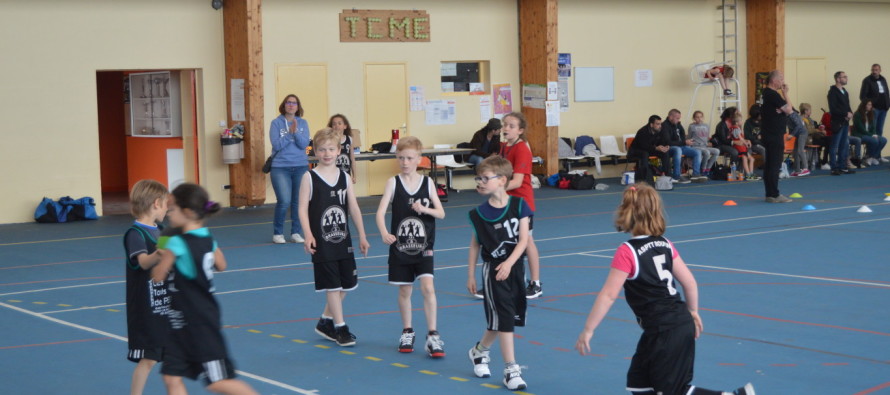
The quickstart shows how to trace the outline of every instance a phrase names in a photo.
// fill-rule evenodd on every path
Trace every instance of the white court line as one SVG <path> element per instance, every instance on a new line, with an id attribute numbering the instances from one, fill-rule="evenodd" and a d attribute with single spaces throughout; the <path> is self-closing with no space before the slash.
<path id="1" fill-rule="evenodd" d="M 15 306 L 0 302 L 0 306 L 29 315 L 38 318 L 73 328 L 97 334 L 120 341 L 127 342 L 127 338 L 97 329 L 84 326 L 52 317 L 47 316 L 42 313 L 38 313 Z M 319 390 L 306 390 L 247 372 L 236 370 L 237 374 L 250 378 L 284 389 L 301 394 L 315 395 Z"/>
<path id="2" fill-rule="evenodd" d="M 842 225 L 889 220 L 890 218 L 880 218 L 854 221 L 831 224 L 823 224 L 791 228 L 786 228 L 742 234 L 736 234 L 684 241 L 676 241 L 675 244 L 688 242 L 714 240 L 740 236 L 744 236 L 783 232 L 795 230 L 828 227 Z M 820 209 L 813 211 L 804 211 L 774 214 L 706 221 L 668 226 L 667 229 L 709 224 L 766 218 L 787 215 L 797 215 L 817 212 L 856 208 L 861 206 L 846 206 L 836 208 Z M 124 281 L 109 282 L 77 285 L 21 291 L 0 294 L 0 297 L 5 296 L 31 293 L 73 288 L 124 283 Z M 604 232 L 535 239 L 535 241 L 550 241 L 607 235 L 615 235 L 616 231 Z M 228 273 L 265 270 L 271 268 L 277 268 L 307 265 L 312 262 L 302 262 L 302 263 L 279 265 L 255 268 L 235 269 L 217 273 L 221 275 Z M 613 251 L 613 249 L 570 253 L 559 255 L 546 256 L 551 257 L 564 256 Z M 443 249 L 437 249 L 438 252 L 461 250 L 467 250 L 468 246 Z M 355 259 L 371 259 L 389 257 L 387 254 L 364 257 L 358 257 Z M 878 203 L 873 206 L 884 205 L 889 203 Z"/>

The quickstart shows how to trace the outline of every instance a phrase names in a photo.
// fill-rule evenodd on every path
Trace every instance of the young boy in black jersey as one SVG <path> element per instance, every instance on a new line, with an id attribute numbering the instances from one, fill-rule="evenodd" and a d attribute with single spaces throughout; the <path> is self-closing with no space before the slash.
<path id="1" fill-rule="evenodd" d="M 508 195 L 506 191 L 507 184 L 512 176 L 512 167 L 509 161 L 499 156 L 492 156 L 482 161 L 477 168 L 477 191 L 488 200 L 468 213 L 475 233 L 470 242 L 467 289 L 473 294 L 476 290 L 475 268 L 481 249 L 484 307 L 487 323 L 486 330 L 481 340 L 469 350 L 469 357 L 474 366 L 474 372 L 477 377 L 490 377 L 489 362 L 489 351 L 495 340 L 499 341 L 505 365 L 503 384 L 512 391 L 524 389 L 527 385 L 521 376 L 521 368 L 516 362 L 514 354 L 513 334 L 515 326 L 525 326 L 526 305 L 523 260 L 529 237 L 529 217 L 532 213 L 530 207 L 522 198 Z"/>
<path id="2" fill-rule="evenodd" d="M 151 281 L 151 268 L 159 262 L 161 257 L 156 244 L 161 232 L 158 224 L 163 220 L 167 210 L 167 188 L 157 180 L 139 180 L 133 187 L 130 194 L 130 202 L 131 212 L 135 218 L 134 224 L 124 233 L 124 245 L 127 257 L 126 268 L 126 292 L 128 343 L 128 360 L 136 362 L 131 381 L 131 395 L 142 394 L 148 376 L 153 366 L 163 358 L 163 346 L 169 327 L 166 316 L 170 303 L 170 298 L 164 281 L 157 282 Z"/>
<path id="3" fill-rule="evenodd" d="M 637 184 L 626 188 L 615 216 L 615 224 L 619 231 L 631 233 L 633 237 L 617 249 L 606 281 L 598 295 L 575 346 L 582 355 L 590 352 L 589 341 L 623 288 L 626 299 L 643 331 L 627 375 L 627 390 L 636 395 L 676 394 L 697 395 L 755 395 L 754 387 L 749 383 L 731 393 L 692 387 L 695 341 L 704 329 L 698 311 L 698 293 L 696 280 L 672 243 L 663 236 L 666 226 L 661 198 L 656 190 L 646 184 Z M 679 295 L 674 278 L 680 282 L 686 301 Z"/>
<path id="4" fill-rule="evenodd" d="M 435 218 L 443 219 L 445 214 L 431 179 L 416 172 L 421 157 L 422 143 L 418 138 L 410 136 L 399 140 L 396 150 L 396 156 L 401 172 L 388 180 L 376 214 L 376 222 L 384 243 L 390 246 L 389 253 L 389 283 L 399 286 L 398 304 L 402 319 L 403 329 L 399 343 L 399 352 L 406 353 L 413 352 L 415 335 L 412 325 L 412 312 L 411 297 L 414 281 L 419 278 L 424 299 L 424 307 L 428 328 L 425 346 L 427 353 L 434 358 L 445 357 L 444 345 L 436 328 L 436 316 L 437 303 L 433 281 L 433 258 L 435 234 Z M 385 226 L 385 213 L 391 202 L 392 208 L 390 227 Z"/>
<path id="5" fill-rule="evenodd" d="M 360 237 L 359 248 L 365 257 L 370 246 L 366 239 L 361 213 L 354 194 L 350 177 L 336 166 L 336 160 L 340 152 L 339 136 L 330 127 L 317 132 L 313 138 L 314 152 L 319 165 L 305 174 L 301 182 L 299 202 L 299 215 L 305 238 L 304 250 L 312 255 L 316 292 L 326 292 L 327 303 L 315 330 L 320 335 L 342 346 L 355 346 L 355 338 L 344 321 L 342 302 L 347 292 L 356 289 L 358 279 L 351 238 L 347 221 L 351 217 Z"/>

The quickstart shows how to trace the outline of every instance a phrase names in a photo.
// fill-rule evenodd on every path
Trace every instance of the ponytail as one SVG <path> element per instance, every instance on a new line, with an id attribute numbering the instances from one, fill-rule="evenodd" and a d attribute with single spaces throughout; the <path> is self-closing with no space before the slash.
<path id="1" fill-rule="evenodd" d="M 622 200 L 615 213 L 615 226 L 618 231 L 630 233 L 635 236 L 645 235 L 654 236 L 661 236 L 665 233 L 666 224 L 664 216 L 662 201 L 657 191 L 646 183 L 632 185 L 625 189 Z"/>

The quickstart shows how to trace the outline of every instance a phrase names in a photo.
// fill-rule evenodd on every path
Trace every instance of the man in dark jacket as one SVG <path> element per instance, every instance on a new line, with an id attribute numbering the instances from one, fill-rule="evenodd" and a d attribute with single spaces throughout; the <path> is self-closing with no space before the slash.
<path id="1" fill-rule="evenodd" d="M 847 168 L 847 160 L 849 152 L 849 141 L 848 137 L 850 121 L 853 115 L 850 105 L 849 95 L 844 87 L 847 83 L 847 76 L 844 71 L 839 71 L 834 74 L 835 85 L 831 86 L 827 96 L 828 103 L 831 116 L 831 127 L 832 133 L 829 151 L 829 159 L 832 175 L 851 174 L 856 172 Z"/>
<path id="2" fill-rule="evenodd" d="M 863 80 L 860 92 L 860 100 L 864 101 L 867 99 L 872 101 L 875 118 L 876 133 L 882 137 L 884 123 L 890 103 L 890 89 L 888 89 L 887 81 L 881 74 L 881 66 L 878 64 L 874 64 L 871 69 L 872 73 Z M 885 158 L 880 158 L 882 162 L 887 162 Z"/>
<path id="3" fill-rule="evenodd" d="M 681 175 L 682 163 L 682 156 L 693 159 L 693 175 L 691 181 L 700 182 L 704 182 L 708 178 L 701 175 L 701 152 L 690 147 L 692 140 L 687 140 L 685 130 L 680 121 L 681 117 L 680 111 L 676 109 L 671 109 L 661 128 L 663 139 L 667 139 L 670 147 L 669 154 L 673 159 L 673 171 L 672 178 L 674 183 L 689 183 L 691 179 Z"/>
<path id="4" fill-rule="evenodd" d="M 661 162 L 660 170 L 662 174 L 668 174 L 670 170 L 668 166 L 670 159 L 668 152 L 670 147 L 668 142 L 664 140 L 661 132 L 662 120 L 658 115 L 653 115 L 649 117 L 648 124 L 638 130 L 633 141 L 629 147 L 627 156 L 628 158 L 637 160 L 637 170 L 635 176 L 635 181 L 652 183 L 651 176 L 648 170 L 649 163 L 648 162 L 649 156 L 657 156 Z"/>

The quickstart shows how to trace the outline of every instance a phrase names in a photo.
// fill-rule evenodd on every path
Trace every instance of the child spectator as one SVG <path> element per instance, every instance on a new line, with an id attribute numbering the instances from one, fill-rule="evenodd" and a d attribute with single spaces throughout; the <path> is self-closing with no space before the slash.
<path id="1" fill-rule="evenodd" d="M 512 196 L 521 197 L 529 206 L 532 212 L 529 219 L 529 235 L 527 252 L 530 280 L 526 288 L 526 296 L 531 299 L 539 297 L 543 293 L 540 278 L 540 259 L 538 250 L 532 236 L 533 226 L 533 216 L 535 209 L 533 189 L 531 185 L 532 155 L 525 131 L 527 123 L 523 114 L 516 112 L 511 112 L 502 117 L 504 141 L 501 143 L 500 154 L 512 164 L 513 174 L 506 187 L 507 193 Z"/>
<path id="2" fill-rule="evenodd" d="M 163 345 L 166 340 L 169 326 L 166 316 L 170 301 L 164 281 L 154 282 L 151 277 L 151 268 L 160 261 L 161 255 L 157 249 L 157 241 L 160 236 L 159 223 L 166 217 L 168 189 L 162 184 L 154 180 L 140 180 L 133 187 L 130 194 L 131 213 L 136 218 L 134 223 L 124 234 L 124 245 L 127 257 L 126 284 L 126 291 L 128 342 L 128 360 L 138 363 L 134 369 L 131 382 L 131 395 L 142 394 L 148 376 L 153 366 L 163 358 Z"/>
<path id="3" fill-rule="evenodd" d="M 336 161 L 336 164 L 339 169 L 350 175 L 353 185 L 356 181 L 354 166 L 355 162 L 352 135 L 352 129 L 349 122 L 345 116 L 341 114 L 334 114 L 329 120 L 327 127 L 338 133 L 341 149 Z"/>
<path id="4" fill-rule="evenodd" d="M 715 66 L 705 71 L 704 76 L 706 79 L 717 80 L 723 92 L 723 95 L 727 97 L 736 96 L 728 86 L 726 80 L 734 77 L 734 69 L 728 65 L 724 64 Z"/>
<path id="5" fill-rule="evenodd" d="M 328 127 L 315 133 L 313 141 L 315 155 L 319 165 L 305 174 L 301 182 L 299 202 L 299 216 L 305 235 L 304 249 L 312 256 L 316 292 L 326 292 L 326 304 L 315 330 L 318 334 L 342 346 L 355 346 L 355 338 L 345 323 L 342 304 L 347 292 L 354 290 L 357 286 L 356 266 L 348 223 L 350 215 L 359 235 L 359 250 L 366 256 L 369 245 L 366 239 L 362 218 L 351 183 L 347 181 L 348 175 L 336 166 L 336 161 L 341 149 L 338 134 Z"/>
<path id="6" fill-rule="evenodd" d="M 744 123 L 743 129 L 745 138 L 747 140 L 751 143 L 748 150 L 750 153 L 760 155 L 761 157 L 765 157 L 766 151 L 761 140 L 761 130 L 762 112 L 760 104 L 755 103 L 750 106 L 748 116 Z"/>
<path id="7" fill-rule="evenodd" d="M 484 308 L 487 325 L 481 340 L 469 350 L 469 357 L 474 366 L 474 374 L 481 378 L 490 377 L 489 362 L 490 347 L 498 339 L 505 364 L 503 384 L 510 390 L 515 391 L 528 387 L 521 376 L 521 369 L 514 356 L 513 332 L 515 326 L 524 326 L 527 302 L 523 293 L 524 271 L 522 261 L 529 239 L 529 224 L 532 211 L 523 198 L 506 194 L 506 188 L 512 177 L 512 167 L 509 161 L 499 156 L 493 156 L 484 160 L 477 168 L 477 192 L 488 198 L 486 202 L 470 211 L 469 215 L 475 234 L 470 241 L 467 289 L 473 293 L 476 289 L 475 269 L 481 250 L 484 299 Z"/>
<path id="8" fill-rule="evenodd" d="M 389 270 L 388 279 L 391 284 L 399 286 L 398 304 L 402 320 L 403 328 L 399 343 L 399 351 L 405 353 L 413 352 L 415 335 L 412 325 L 412 310 L 411 297 L 414 280 L 419 279 L 424 300 L 424 308 L 428 330 L 425 346 L 427 353 L 434 358 L 445 357 L 444 345 L 437 330 L 437 302 L 433 280 L 434 267 L 433 262 L 435 234 L 435 219 L 444 219 L 445 213 L 431 178 L 418 174 L 417 167 L 421 159 L 422 143 L 417 137 L 409 136 L 399 140 L 396 150 L 396 156 L 401 172 L 387 181 L 376 215 L 376 222 L 384 244 L 389 245 Z M 390 228 L 385 226 L 385 213 L 391 203 L 392 209 Z"/>
<path id="9" fill-rule="evenodd" d="M 173 190 L 168 215 L 170 225 L 175 228 L 178 234 L 160 239 L 158 247 L 163 249 L 161 261 L 151 270 L 154 282 L 167 280 L 168 290 L 171 296 L 171 307 L 168 313 L 171 329 L 169 339 L 165 346 L 161 371 L 163 375 L 168 394 L 186 394 L 182 376 L 194 380 L 203 375 L 209 391 L 228 394 L 257 394 L 248 384 L 236 379 L 234 363 L 229 357 L 222 331 L 220 306 L 214 296 L 213 271 L 225 271 L 227 264 L 225 257 L 204 222 L 204 218 L 220 210 L 219 204 L 210 200 L 206 191 L 198 185 L 186 183 L 178 186 Z"/>
<path id="10" fill-rule="evenodd" d="M 742 166 L 746 180 L 759 180 L 760 178 L 755 176 L 753 170 L 754 162 L 754 158 L 749 154 L 748 149 L 751 145 L 750 141 L 746 140 L 740 126 L 741 122 L 741 114 L 737 113 L 736 112 L 735 121 L 731 129 L 733 147 L 737 150 Z"/>
<path id="11" fill-rule="evenodd" d="M 689 137 L 692 141 L 691 147 L 701 152 L 702 164 L 701 174 L 709 177 L 711 168 L 714 166 L 720 154 L 719 149 L 712 146 L 709 140 L 710 133 L 708 124 L 703 123 L 703 112 L 696 110 L 693 114 L 693 122 L 689 127 Z"/>
<path id="12" fill-rule="evenodd" d="M 631 233 L 633 237 L 617 249 L 607 278 L 588 316 L 583 329 L 578 337 L 575 347 L 583 356 L 590 352 L 590 339 L 614 303 L 623 287 L 626 300 L 643 331 L 627 374 L 627 390 L 634 394 L 657 394 L 723 395 L 728 393 L 691 386 L 696 340 L 704 329 L 698 312 L 698 293 L 696 280 L 671 242 L 663 236 L 666 226 L 662 201 L 657 191 L 645 184 L 627 187 L 615 215 L 615 225 L 619 231 Z M 755 395 L 754 387 L 749 383 L 729 394 L 742 395 Z M 686 301 L 681 297 L 674 281 L 675 277 L 681 283 Z"/>

